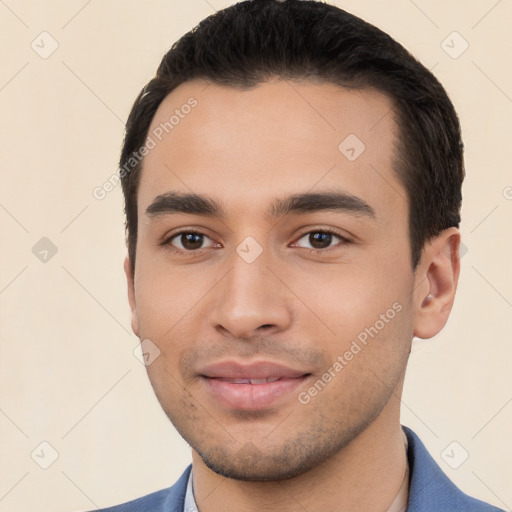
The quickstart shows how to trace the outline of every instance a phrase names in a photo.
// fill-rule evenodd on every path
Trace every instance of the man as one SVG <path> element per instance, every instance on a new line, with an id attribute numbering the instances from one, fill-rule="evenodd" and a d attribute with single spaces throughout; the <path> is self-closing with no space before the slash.
<path id="1" fill-rule="evenodd" d="M 475 512 L 499 510 L 464 494 L 449 481 L 411 430 L 400 425 L 400 399 L 413 336 L 428 339 L 443 329 L 452 307 L 459 275 L 459 232 L 463 155 L 458 118 L 443 88 L 431 73 L 385 33 L 336 7 L 312 1 L 259 0 L 239 3 L 215 14 L 183 37 L 165 55 L 155 77 L 138 95 L 128 120 L 120 171 L 126 203 L 128 254 L 125 264 L 134 331 L 149 354 L 159 355 L 147 364 L 149 379 L 166 414 L 192 448 L 192 464 L 173 487 L 107 510 L 112 511 L 343 511 Z"/>

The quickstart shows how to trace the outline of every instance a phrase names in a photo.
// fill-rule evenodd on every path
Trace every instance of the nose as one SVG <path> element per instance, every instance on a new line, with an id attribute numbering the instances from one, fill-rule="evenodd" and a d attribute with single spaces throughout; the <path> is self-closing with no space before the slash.
<path id="1" fill-rule="evenodd" d="M 231 270 L 227 274 L 215 288 L 216 293 L 212 294 L 212 303 L 209 312 L 209 324 L 222 334 L 244 339 L 250 339 L 263 334 L 268 335 L 274 335 L 289 328 L 292 320 L 290 292 L 279 278 L 276 271 L 270 268 L 267 259 L 262 256 L 252 263 L 248 263 L 235 253 L 232 262 Z"/>

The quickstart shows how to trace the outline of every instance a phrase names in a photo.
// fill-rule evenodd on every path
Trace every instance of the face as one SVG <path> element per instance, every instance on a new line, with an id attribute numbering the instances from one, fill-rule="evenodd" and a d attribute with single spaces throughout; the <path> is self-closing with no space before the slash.
<path id="1" fill-rule="evenodd" d="M 159 355 L 147 368 L 151 383 L 166 414 L 208 467 L 225 476 L 248 480 L 274 480 L 304 473 L 335 455 L 390 407 L 390 399 L 402 380 L 414 331 L 413 291 L 416 279 L 411 266 L 406 193 L 394 174 L 393 165 L 397 130 L 388 98 L 375 91 L 347 91 L 335 85 L 278 81 L 243 90 L 196 81 L 184 83 L 167 97 L 156 112 L 149 134 L 156 143 L 144 160 L 138 196 L 139 226 L 134 280 L 127 269 L 134 332 Z"/>

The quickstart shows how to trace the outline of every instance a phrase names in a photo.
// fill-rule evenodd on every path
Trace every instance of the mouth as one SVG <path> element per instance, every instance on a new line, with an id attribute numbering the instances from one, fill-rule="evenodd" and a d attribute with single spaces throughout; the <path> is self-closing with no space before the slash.
<path id="1" fill-rule="evenodd" d="M 249 384 L 258 385 L 267 383 L 271 382 L 275 382 L 281 379 L 281 377 L 277 377 L 257 378 L 226 378 L 220 377 L 216 379 L 222 382 L 228 382 L 234 384 Z"/>
<path id="2" fill-rule="evenodd" d="M 208 366 L 200 372 L 200 378 L 204 385 L 207 394 L 218 404 L 225 408 L 232 410 L 259 410 L 275 406 L 296 397 L 295 391 L 310 377 L 311 373 L 297 370 L 271 362 L 260 362 L 244 365 L 227 361 Z"/>

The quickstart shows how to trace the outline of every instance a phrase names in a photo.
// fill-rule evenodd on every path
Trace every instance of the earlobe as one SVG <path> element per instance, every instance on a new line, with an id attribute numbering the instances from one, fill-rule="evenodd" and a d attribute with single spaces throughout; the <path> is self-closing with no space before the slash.
<path id="1" fill-rule="evenodd" d="M 460 271 L 460 260 L 459 255 L 460 233 L 457 228 L 449 228 L 441 233 L 426 244 L 423 250 L 422 257 L 416 272 L 414 297 L 415 311 L 414 336 L 425 339 L 431 338 L 441 331 L 447 321 L 453 305 Z"/>
<path id="2" fill-rule="evenodd" d="M 128 298 L 131 311 L 131 325 L 132 329 L 136 336 L 139 336 L 139 326 L 136 306 L 135 293 L 134 277 L 131 266 L 131 264 L 128 254 L 124 261 L 124 269 L 127 280 Z"/>

